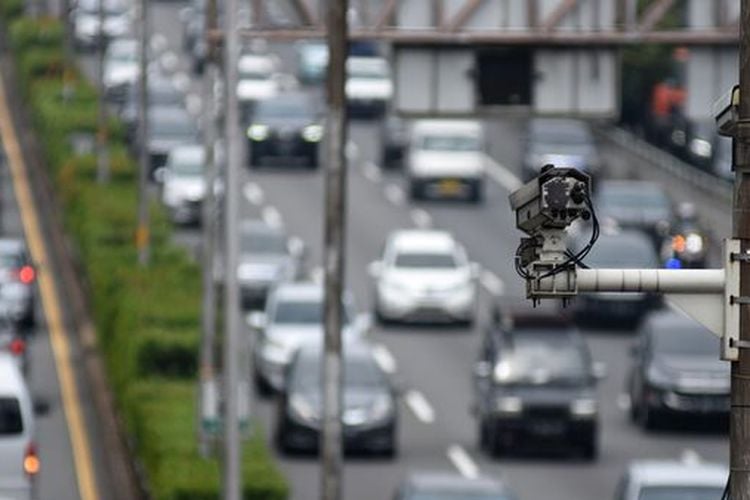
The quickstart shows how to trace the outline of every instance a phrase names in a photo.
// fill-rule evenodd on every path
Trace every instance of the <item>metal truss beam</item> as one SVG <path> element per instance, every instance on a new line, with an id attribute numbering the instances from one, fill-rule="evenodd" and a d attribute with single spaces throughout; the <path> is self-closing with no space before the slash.
<path id="1" fill-rule="evenodd" d="M 485 0 L 466 0 L 458 11 L 451 20 L 444 24 L 444 28 L 451 32 L 454 32 L 464 27 L 469 20 L 474 15 L 481 5 L 485 3 Z"/>
<path id="2" fill-rule="evenodd" d="M 652 31 L 655 26 L 663 19 L 666 14 L 675 4 L 675 0 L 654 0 L 648 6 L 639 23 L 638 30 L 645 32 Z"/>
<path id="3" fill-rule="evenodd" d="M 542 29 L 545 31 L 550 31 L 559 25 L 566 15 L 574 9 L 578 3 L 578 0 L 563 0 L 548 16 L 542 23 Z"/>

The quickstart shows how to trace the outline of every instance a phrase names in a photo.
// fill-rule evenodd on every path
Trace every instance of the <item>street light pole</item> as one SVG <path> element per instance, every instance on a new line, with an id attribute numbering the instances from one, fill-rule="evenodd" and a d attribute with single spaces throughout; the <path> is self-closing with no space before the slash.
<path id="1" fill-rule="evenodd" d="M 148 39 L 149 35 L 148 18 L 148 0 L 139 0 L 139 18 L 138 26 L 140 26 L 139 47 L 139 74 L 138 78 L 139 92 L 138 112 L 139 120 L 139 178 L 138 201 L 138 220 L 136 232 L 136 243 L 139 265 L 143 267 L 147 266 L 150 260 L 150 221 L 148 183 L 150 168 L 150 160 L 148 146 L 149 135 L 148 104 Z"/>
<path id="2" fill-rule="evenodd" d="M 96 175 L 98 184 L 106 184 L 109 180 L 109 165 L 108 134 L 107 113 L 105 97 L 104 72 L 104 63 L 106 40 L 104 28 L 106 19 L 105 10 L 106 9 L 105 0 L 99 0 L 98 4 L 97 57 L 97 65 L 99 89 L 98 100 L 98 116 L 96 144 L 97 144 L 97 170 Z"/>
<path id="3" fill-rule="evenodd" d="M 341 414 L 342 410 L 342 378 L 343 374 L 341 329 L 342 325 L 342 298 L 344 278 L 344 261 L 347 164 L 345 153 L 347 138 L 347 116 L 345 88 L 348 27 L 347 22 L 348 0 L 328 0 L 327 21 L 329 59 L 327 81 L 328 120 L 327 129 L 327 144 L 324 252 L 325 294 L 325 315 L 323 411 L 321 499 L 326 500 L 339 500 L 342 496 L 342 478 L 343 455 Z"/>
<path id="4" fill-rule="evenodd" d="M 225 24 L 224 37 L 224 72 L 226 80 L 225 132 L 227 153 L 224 218 L 225 244 L 225 264 L 224 268 L 225 290 L 224 298 L 225 314 L 225 331 L 223 359 L 224 405 L 224 457 L 223 468 L 224 500 L 240 500 L 241 488 L 240 462 L 241 458 L 241 450 L 239 422 L 240 396 L 240 330 L 239 289 L 237 274 L 239 245 L 238 226 L 240 191 L 240 163 L 241 149 L 239 133 L 239 104 L 236 91 L 238 79 L 239 42 L 238 33 L 238 0 L 226 0 L 224 15 Z"/>
<path id="5" fill-rule="evenodd" d="M 740 344 L 738 360 L 732 363 L 731 388 L 730 436 L 730 499 L 735 500 L 750 500 L 750 349 L 741 343 L 750 343 L 750 306 L 741 306 L 740 323 Z M 750 0 L 742 0 L 740 19 L 740 54 L 739 75 L 740 95 L 739 112 L 735 139 L 736 145 L 734 161 L 735 177 L 733 208 L 733 237 L 741 240 L 741 249 L 743 253 L 750 250 Z M 750 296 L 750 263 L 742 262 L 740 274 L 740 296 L 745 297 Z"/>

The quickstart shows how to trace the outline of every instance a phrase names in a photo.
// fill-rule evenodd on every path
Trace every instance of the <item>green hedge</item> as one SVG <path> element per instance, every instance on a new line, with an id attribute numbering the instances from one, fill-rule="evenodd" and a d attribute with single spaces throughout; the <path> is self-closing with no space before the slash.
<path id="1" fill-rule="evenodd" d="M 219 468 L 215 459 L 203 459 L 198 455 L 195 432 L 195 397 L 199 340 L 201 271 L 184 249 L 172 243 L 172 228 L 163 209 L 155 201 L 151 207 L 152 260 L 147 270 L 138 267 L 134 242 L 137 209 L 137 169 L 125 143 L 122 123 L 113 119 L 108 127 L 112 177 L 107 185 L 96 184 L 96 160 L 92 151 L 74 146 L 75 141 L 87 142 L 89 150 L 97 132 L 98 103 L 97 92 L 61 50 L 62 26 L 55 20 L 19 18 L 9 27 L 10 40 L 33 125 L 63 209 L 63 221 L 83 265 L 98 336 L 120 412 L 135 441 L 140 460 L 144 463 L 153 497 L 158 500 L 194 500 L 219 498 Z M 243 467 L 246 476 L 244 499 L 280 500 L 287 497 L 288 486 L 269 456 L 261 434 L 246 443 Z M 0 13 L 7 20 L 16 11 L 6 5 Z"/>

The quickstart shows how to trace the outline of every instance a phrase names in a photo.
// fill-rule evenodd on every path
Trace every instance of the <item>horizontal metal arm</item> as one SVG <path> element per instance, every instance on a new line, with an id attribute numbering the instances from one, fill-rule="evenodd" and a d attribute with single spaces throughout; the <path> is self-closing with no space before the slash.
<path id="1" fill-rule="evenodd" d="M 692 294 L 703 293 L 712 293 L 723 294 L 725 283 L 725 271 L 720 269 L 579 269 L 576 272 L 576 283 L 578 292 L 656 292 L 672 294 L 688 293 Z"/>

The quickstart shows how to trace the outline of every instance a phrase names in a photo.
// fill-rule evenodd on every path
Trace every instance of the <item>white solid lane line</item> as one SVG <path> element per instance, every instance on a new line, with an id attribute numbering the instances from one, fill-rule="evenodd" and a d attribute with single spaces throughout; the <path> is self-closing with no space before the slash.
<path id="1" fill-rule="evenodd" d="M 489 177 L 509 192 L 513 192 L 522 186 L 523 182 L 506 167 L 499 163 L 488 155 L 485 155 L 486 172 Z"/>
<path id="2" fill-rule="evenodd" d="M 403 190 L 400 186 L 394 184 L 390 184 L 385 187 L 384 193 L 387 200 L 394 205 L 399 206 L 403 205 L 405 202 L 405 194 Z"/>
<path id="3" fill-rule="evenodd" d="M 422 393 L 416 390 L 409 390 L 404 394 L 404 399 L 408 407 L 417 419 L 424 423 L 429 424 L 435 422 L 435 414 L 434 410 L 430 404 L 422 394 Z"/>
<path id="4" fill-rule="evenodd" d="M 377 363 L 384 372 L 388 374 L 394 374 L 397 369 L 396 360 L 386 346 L 382 344 L 377 344 L 373 346 L 373 355 Z"/>
<path id="5" fill-rule="evenodd" d="M 366 179 L 371 182 L 376 183 L 380 182 L 382 179 L 382 174 L 380 168 L 372 162 L 365 162 L 363 165 L 363 173 Z"/>
<path id="6" fill-rule="evenodd" d="M 282 217 L 280 212 L 275 207 L 271 206 L 266 206 L 262 212 L 262 218 L 268 225 L 277 227 L 282 225 Z"/>
<path id="7" fill-rule="evenodd" d="M 482 270 L 480 274 L 480 283 L 491 295 L 496 296 L 500 296 L 504 294 L 505 286 L 503 281 L 495 274 L 488 270 Z"/>
<path id="8" fill-rule="evenodd" d="M 422 209 L 412 209 L 410 215 L 412 220 L 415 225 L 420 229 L 429 229 L 432 225 L 432 219 L 429 213 Z"/>
<path id="9" fill-rule="evenodd" d="M 479 469 L 477 465 L 468 453 L 464 449 L 464 448 L 458 445 L 451 445 L 447 451 L 447 456 L 462 476 L 471 479 L 479 478 Z"/>
<path id="10" fill-rule="evenodd" d="M 247 201 L 251 204 L 255 206 L 259 206 L 263 204 L 264 200 L 264 194 L 261 187 L 257 184 L 252 182 L 247 182 L 243 187 L 243 194 Z"/>

